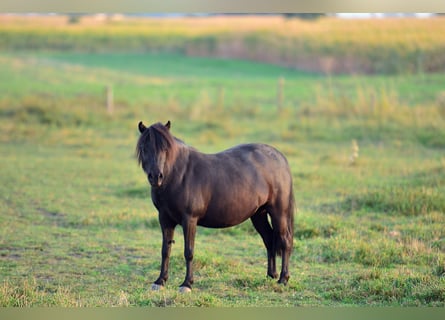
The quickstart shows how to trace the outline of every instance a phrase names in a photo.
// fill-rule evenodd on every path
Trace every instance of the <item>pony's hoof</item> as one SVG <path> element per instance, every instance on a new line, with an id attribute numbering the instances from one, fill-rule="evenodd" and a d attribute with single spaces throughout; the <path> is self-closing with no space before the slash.
<path id="1" fill-rule="evenodd" d="M 156 291 L 161 290 L 165 287 L 164 286 L 156 284 L 157 283 L 153 283 L 151 287 L 151 290 Z"/>
<path id="2" fill-rule="evenodd" d="M 179 292 L 182 293 L 190 293 L 192 291 L 191 288 L 190 288 L 186 286 L 182 286 L 179 288 Z"/>

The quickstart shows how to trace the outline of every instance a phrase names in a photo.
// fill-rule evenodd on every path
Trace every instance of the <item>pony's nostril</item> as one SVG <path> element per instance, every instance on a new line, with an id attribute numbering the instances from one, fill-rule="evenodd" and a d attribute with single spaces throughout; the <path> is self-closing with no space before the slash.
<path id="1" fill-rule="evenodd" d="M 158 175 L 159 179 L 163 179 L 163 174 L 161 173 L 159 173 L 159 177 Z"/>
<path id="2" fill-rule="evenodd" d="M 148 175 L 149 180 L 150 179 L 154 178 L 153 177 L 153 176 L 150 172 Z"/>

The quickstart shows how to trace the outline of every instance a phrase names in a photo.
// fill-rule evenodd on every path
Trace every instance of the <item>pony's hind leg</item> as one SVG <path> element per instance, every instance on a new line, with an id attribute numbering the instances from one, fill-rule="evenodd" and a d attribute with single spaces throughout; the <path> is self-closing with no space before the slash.
<path id="1" fill-rule="evenodd" d="M 288 281 L 290 276 L 289 275 L 289 269 L 288 267 L 290 258 L 291 250 L 289 245 L 285 245 L 285 249 L 283 250 L 282 251 L 282 267 L 278 283 L 283 284 L 287 284 Z M 285 242 L 288 242 L 286 238 Z"/>
<path id="2" fill-rule="evenodd" d="M 273 249 L 273 231 L 267 219 L 267 213 L 265 209 L 260 209 L 250 218 L 254 226 L 257 231 L 261 236 L 267 250 L 268 265 L 267 274 L 270 277 L 276 279 L 278 276 L 276 269 L 276 254 Z"/>
<path id="3" fill-rule="evenodd" d="M 292 251 L 293 243 L 293 216 L 292 207 L 285 210 L 278 210 L 278 208 L 271 209 L 269 212 L 271 215 L 272 220 L 273 236 L 273 244 L 274 250 L 277 254 L 281 254 L 282 261 L 280 277 L 279 278 L 278 283 L 283 284 L 287 284 L 289 277 L 289 264 L 290 256 Z"/>

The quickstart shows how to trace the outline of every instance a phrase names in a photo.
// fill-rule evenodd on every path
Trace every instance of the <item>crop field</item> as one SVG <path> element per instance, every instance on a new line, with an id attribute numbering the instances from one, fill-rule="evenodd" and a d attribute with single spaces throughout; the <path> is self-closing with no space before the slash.
<path id="1" fill-rule="evenodd" d="M 41 24 L 32 19 L 2 17 L 0 27 L 0 197 L 0 306 L 379 306 L 445 306 L 445 75 L 426 68 L 349 73 L 289 68 L 279 63 L 222 57 L 214 52 L 194 52 L 184 46 L 216 32 L 232 39 L 221 18 L 205 19 L 147 20 L 148 30 L 163 30 L 158 41 L 176 41 L 177 51 L 162 47 L 141 49 L 131 35 L 144 32 L 142 20 L 97 22 L 87 20 L 70 26 L 59 16 Z M 159 274 L 161 250 L 161 233 L 146 178 L 135 157 L 135 147 L 138 136 L 137 124 L 141 119 L 147 124 L 171 120 L 173 134 L 201 151 L 213 153 L 246 141 L 272 144 L 286 155 L 291 166 L 298 209 L 295 217 L 294 250 L 291 257 L 289 284 L 283 287 L 267 277 L 266 251 L 260 238 L 249 221 L 229 229 L 207 229 L 198 227 L 194 259 L 195 283 L 191 294 L 182 294 L 177 291 L 185 275 L 182 229 L 177 227 L 170 265 L 170 277 L 164 290 L 150 291 L 151 284 Z M 330 18 L 313 22 L 287 21 L 301 27 L 307 37 L 331 24 L 341 31 L 341 22 Z M 270 23 L 260 24 L 258 18 L 245 19 L 241 26 L 246 34 L 258 33 L 258 26 L 282 32 L 281 22 L 263 16 Z M 430 32 L 428 40 L 437 36 L 436 41 L 423 41 L 422 27 L 417 27 L 420 52 L 439 52 L 444 32 Z M 111 37 L 90 50 L 74 34 L 98 34 L 105 29 Z M 43 34 L 52 47 L 25 47 L 27 34 Z M 384 21 L 379 27 L 386 38 L 386 28 L 408 28 L 404 19 Z M 376 28 L 375 21 L 360 21 L 353 32 L 358 40 L 366 28 Z M 414 22 L 424 26 L 445 26 L 442 18 Z M 123 42 L 133 39 L 134 46 L 120 46 L 116 39 Z M 112 103 L 107 104 L 107 88 L 112 91 Z M 331 46 L 344 51 L 345 41 Z M 414 31 L 406 29 L 408 42 Z M 60 29 L 50 28 L 59 22 Z"/>
<path id="2" fill-rule="evenodd" d="M 428 19 L 407 19 L 344 20 L 333 18 L 327 18 L 311 21 L 288 19 L 278 16 L 220 16 L 181 18 L 123 19 L 119 16 L 97 17 L 83 17 L 71 20 L 64 16 L 48 17 L 6 16 L 0 16 L 0 50 L 72 51 L 83 52 L 164 52 L 179 53 L 194 56 L 236 58 L 272 63 L 297 69 L 327 74 L 349 73 L 382 74 L 430 72 L 445 71 L 445 19 L 441 16 Z"/>

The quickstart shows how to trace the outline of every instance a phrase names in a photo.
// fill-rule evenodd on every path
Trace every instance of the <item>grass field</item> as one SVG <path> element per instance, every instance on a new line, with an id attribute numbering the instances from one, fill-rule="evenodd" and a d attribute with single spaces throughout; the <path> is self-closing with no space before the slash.
<path id="1" fill-rule="evenodd" d="M 423 306 L 445 306 L 445 77 L 441 74 L 414 74 L 361 76 L 333 75 L 328 77 L 255 62 L 186 56 L 178 53 L 108 53 L 5 51 L 0 54 L 0 200 L 0 306 Z M 274 145 L 288 157 L 291 166 L 298 209 L 295 222 L 294 246 L 288 286 L 280 286 L 266 277 L 266 253 L 261 240 L 249 222 L 233 228 L 216 230 L 198 228 L 195 255 L 195 285 L 191 294 L 186 295 L 176 292 L 185 275 L 182 230 L 178 227 L 172 252 L 170 278 L 164 291 L 152 292 L 149 287 L 159 274 L 161 234 L 145 177 L 134 156 L 138 120 L 148 123 L 171 120 L 173 133 L 187 143 L 205 152 L 215 152 L 242 142 L 262 142 Z M 105 109 L 105 86 L 113 87 L 114 107 L 112 114 Z M 281 98 L 277 98 L 280 78 L 284 79 Z"/>

